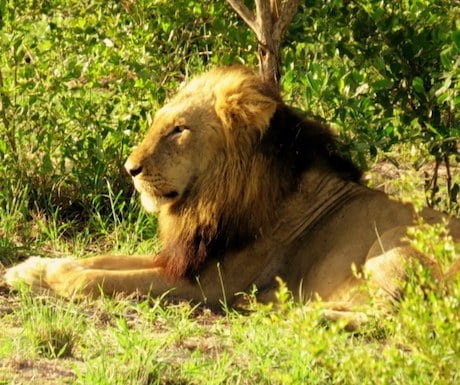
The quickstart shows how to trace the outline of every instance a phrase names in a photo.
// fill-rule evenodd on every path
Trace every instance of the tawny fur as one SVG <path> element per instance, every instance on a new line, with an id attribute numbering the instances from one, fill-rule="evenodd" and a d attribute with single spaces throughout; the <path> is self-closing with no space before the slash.
<path id="1" fill-rule="evenodd" d="M 360 184 L 360 171 L 341 154 L 334 137 L 328 128 L 299 116 L 283 103 L 277 90 L 265 83 L 248 68 L 230 67 L 213 70 L 193 80 L 156 114 L 154 121 L 141 144 L 133 151 L 126 164 L 146 210 L 158 213 L 162 250 L 157 254 L 134 257 L 103 256 L 79 260 L 32 259 L 7 271 L 6 280 L 13 285 L 21 280 L 37 290 L 43 289 L 65 296 L 140 292 L 159 296 L 168 290 L 169 296 L 217 304 L 223 299 L 230 303 L 242 292 L 258 287 L 260 300 L 272 300 L 278 275 L 297 298 L 304 301 L 320 297 L 338 311 L 330 314 L 333 319 L 342 311 L 367 302 L 369 293 L 363 294 L 359 287 L 366 281 L 375 292 L 380 292 L 389 298 L 398 296 L 405 273 L 405 259 L 419 255 L 403 241 L 407 228 L 421 215 L 429 224 L 441 221 L 444 217 L 431 209 L 417 215 L 410 205 L 400 203 Z M 460 223 L 451 218 L 449 227 L 454 238 L 460 239 Z M 458 262 L 448 274 L 452 277 L 458 269 Z"/>

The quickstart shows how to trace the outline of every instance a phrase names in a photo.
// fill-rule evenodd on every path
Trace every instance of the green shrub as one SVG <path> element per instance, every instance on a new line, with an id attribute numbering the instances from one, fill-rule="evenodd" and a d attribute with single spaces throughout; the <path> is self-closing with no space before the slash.
<path id="1" fill-rule="evenodd" d="M 409 143 L 428 150 L 432 158 L 425 158 L 423 151 L 414 163 L 414 167 L 419 168 L 429 161 L 435 161 L 433 176 L 427 187 L 430 192 L 427 198 L 429 205 L 442 205 L 443 209 L 456 210 L 460 189 L 460 181 L 449 179 L 455 174 L 449 166 L 459 161 L 460 115 L 459 111 L 460 99 L 460 35 L 458 31 L 458 19 L 460 8 L 449 0 L 429 1 L 382 2 L 375 0 L 353 1 L 332 0 L 327 2 L 310 0 L 304 3 L 291 28 L 284 59 L 286 67 L 285 85 L 296 102 L 315 116 L 321 117 L 334 124 L 347 144 L 348 149 L 363 166 L 380 151 L 387 151 L 396 144 Z M 442 162 L 447 168 L 447 193 L 442 203 L 438 191 L 437 171 Z"/>

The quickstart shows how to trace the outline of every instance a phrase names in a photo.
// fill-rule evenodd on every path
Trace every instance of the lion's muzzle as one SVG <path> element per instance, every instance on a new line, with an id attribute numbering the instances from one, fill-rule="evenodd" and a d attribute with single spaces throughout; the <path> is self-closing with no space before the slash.
<path id="1" fill-rule="evenodd" d="M 128 158 L 124 166 L 129 175 L 134 178 L 135 177 L 142 173 L 143 168 L 140 164 L 133 162 Z"/>

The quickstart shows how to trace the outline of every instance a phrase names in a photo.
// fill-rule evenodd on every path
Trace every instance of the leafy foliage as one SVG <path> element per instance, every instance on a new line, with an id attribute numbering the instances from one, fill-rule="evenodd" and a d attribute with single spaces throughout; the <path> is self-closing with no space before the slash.
<path id="1" fill-rule="evenodd" d="M 324 117 L 338 127 L 345 140 L 350 143 L 349 149 L 364 166 L 368 154 L 375 158 L 379 150 L 386 151 L 396 144 L 407 142 L 426 148 L 436 161 L 428 203 L 432 205 L 439 203 L 437 179 L 439 165 L 442 161 L 447 168 L 448 192 L 452 210 L 458 201 L 460 185 L 451 181 L 450 162 L 459 160 L 460 117 L 459 109 L 460 53 L 458 25 L 459 7 L 449 1 L 411 1 L 383 2 L 375 0 L 346 1 L 336 0 L 324 2 L 313 0 L 304 3 L 302 11 L 295 20 L 291 30 L 284 60 L 288 68 L 286 72 L 285 83 L 296 101 L 311 111 L 313 115 Z M 429 160 L 421 156 L 413 164 L 418 169 Z"/>

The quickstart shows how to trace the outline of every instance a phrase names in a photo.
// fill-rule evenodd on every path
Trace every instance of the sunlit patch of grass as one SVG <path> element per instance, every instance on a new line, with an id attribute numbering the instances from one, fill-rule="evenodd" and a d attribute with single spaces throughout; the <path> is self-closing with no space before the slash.
<path id="1" fill-rule="evenodd" d="M 23 340 L 23 344 L 26 344 L 39 356 L 51 358 L 59 358 L 72 356 L 74 349 L 83 335 L 86 327 L 84 313 L 74 304 L 50 297 L 33 297 L 25 290 L 21 292 L 20 304 L 16 314 L 21 325 L 22 329 L 21 336 Z"/>
<path id="2" fill-rule="evenodd" d="M 150 338 L 150 333 L 141 329 L 135 328 L 131 328 L 125 318 L 121 317 L 116 320 L 115 325 L 106 333 L 102 332 L 96 333 L 93 337 L 96 343 L 99 347 L 97 356 L 90 360 L 82 371 L 77 373 L 80 384 L 105 384 L 109 385 L 114 384 L 145 384 L 145 385 L 158 383 L 160 370 L 165 366 L 165 357 L 164 352 L 165 340 Z"/>
<path id="3" fill-rule="evenodd" d="M 408 384 L 453 383 L 458 379 L 458 351 L 460 281 L 456 280 L 450 294 L 440 293 L 427 294 L 411 281 L 405 295 L 394 313 L 375 313 L 374 318 L 357 333 L 347 333 L 340 323 L 323 323 L 320 307 L 306 307 L 292 301 L 287 293 L 280 291 L 281 304 L 276 307 L 250 302 L 244 312 L 229 309 L 218 313 L 186 303 L 169 303 L 161 299 L 148 298 L 138 301 L 119 297 L 115 299 L 104 298 L 94 301 L 75 304 L 49 298 L 30 298 L 21 292 L 14 310 L 4 317 L 2 325 L 16 326 L 22 330 L 10 335 L 11 342 L 4 347 L 3 357 L 9 354 L 19 357 L 63 357 L 66 353 L 77 359 L 74 369 L 78 384 L 181 384 L 353 384 L 377 384 L 400 383 Z M 63 338 L 60 330 L 66 331 L 67 337 Z M 72 349 L 62 347 L 72 345 Z"/>
<path id="4" fill-rule="evenodd" d="M 76 371 L 80 384 L 148 384 L 181 383 L 176 381 L 178 376 L 176 363 L 180 361 L 183 357 L 179 347 L 189 338 L 203 334 L 203 327 L 198 325 L 193 316 L 197 308 L 187 303 L 166 306 L 163 300 L 148 299 L 139 303 L 121 299 L 115 301 L 108 299 L 102 299 L 93 304 L 94 309 L 93 325 L 99 325 L 90 331 L 91 339 L 82 342 L 82 353 L 88 356 L 85 367 Z M 98 322 L 104 322 L 103 328 Z"/>

